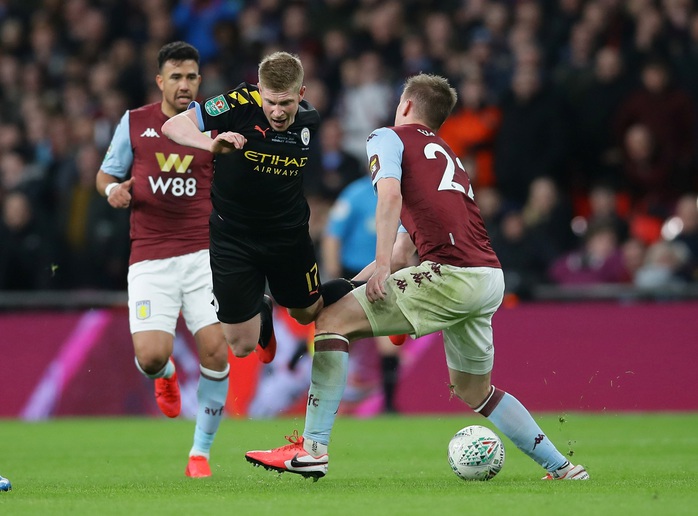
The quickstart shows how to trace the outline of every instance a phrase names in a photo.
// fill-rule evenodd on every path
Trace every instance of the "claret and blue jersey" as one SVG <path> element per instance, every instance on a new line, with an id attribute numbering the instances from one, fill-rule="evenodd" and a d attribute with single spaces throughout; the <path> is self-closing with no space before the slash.
<path id="1" fill-rule="evenodd" d="M 403 200 L 400 218 L 416 247 L 420 259 L 463 267 L 501 267 L 492 247 L 478 208 L 475 203 L 470 180 L 460 160 L 440 137 L 424 125 L 413 124 L 376 129 L 368 138 L 367 145 L 368 162 L 374 186 L 380 179 L 393 178 L 400 181 Z"/>
<path id="2" fill-rule="evenodd" d="M 208 248 L 208 216 L 211 210 L 210 191 L 213 174 L 213 156 L 210 152 L 182 146 L 165 137 L 161 132 L 162 125 L 169 118 L 163 113 L 159 102 L 125 112 L 115 132 L 100 169 L 122 181 L 133 176 L 130 231 L 131 243 L 130 263 L 183 255 Z"/>

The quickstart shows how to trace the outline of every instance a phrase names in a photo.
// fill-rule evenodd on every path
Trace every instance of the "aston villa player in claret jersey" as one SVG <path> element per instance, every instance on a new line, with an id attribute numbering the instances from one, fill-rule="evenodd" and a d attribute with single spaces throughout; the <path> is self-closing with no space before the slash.
<path id="1" fill-rule="evenodd" d="M 168 417 L 178 417 L 181 407 L 180 393 L 175 364 L 172 357 L 176 324 L 181 310 L 188 328 L 195 337 L 200 359 L 200 376 L 197 392 L 198 405 L 194 438 L 185 472 L 189 477 L 206 477 L 211 475 L 209 460 L 210 449 L 221 420 L 228 389 L 228 348 L 213 306 L 212 283 L 209 261 L 208 219 L 211 211 L 210 189 L 213 173 L 213 156 L 210 152 L 179 146 L 161 134 L 161 126 L 169 118 L 184 110 L 196 97 L 200 83 L 198 51 L 186 42 L 176 42 L 165 45 L 159 52 L 156 82 L 162 93 L 162 101 L 126 112 L 119 123 L 96 179 L 97 191 L 106 196 L 111 207 L 122 209 L 130 208 L 130 228 L 131 248 L 128 281 L 129 317 L 137 368 L 142 374 L 154 380 L 156 401 L 161 411 Z"/>

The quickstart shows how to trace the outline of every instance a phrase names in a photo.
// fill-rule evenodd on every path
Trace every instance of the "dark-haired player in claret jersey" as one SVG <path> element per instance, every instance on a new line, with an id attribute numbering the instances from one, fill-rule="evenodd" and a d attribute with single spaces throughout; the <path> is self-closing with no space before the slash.
<path id="1" fill-rule="evenodd" d="M 210 247 L 214 294 L 225 337 L 237 357 L 244 357 L 257 348 L 261 310 L 263 331 L 270 326 L 270 310 L 265 308 L 269 299 L 264 295 L 267 285 L 275 302 L 288 309 L 290 315 L 302 324 L 311 323 L 320 310 L 351 290 L 354 285 L 347 279 L 332 280 L 321 286 L 315 250 L 309 232 L 309 207 L 303 192 L 303 175 L 310 167 L 320 167 L 318 154 L 310 144 L 317 135 L 320 119 L 316 110 L 305 100 L 304 71 L 299 57 L 285 52 L 275 52 L 263 58 L 258 67 L 259 84 L 243 83 L 227 93 L 214 96 L 201 103 L 193 103 L 188 110 L 168 120 L 162 127 L 163 134 L 181 144 L 216 154 L 212 196 L 213 209 L 210 220 Z M 214 139 L 204 131 L 218 131 Z M 268 347 L 257 351 L 264 357 Z"/>
<path id="2" fill-rule="evenodd" d="M 370 336 L 407 333 L 417 337 L 442 330 L 450 383 L 453 393 L 475 411 L 486 417 L 521 450 L 547 471 L 545 479 L 583 480 L 590 477 L 583 466 L 571 464 L 555 447 L 522 404 L 514 397 L 490 384 L 494 358 L 492 318 L 502 301 L 504 290 L 503 272 L 494 252 L 474 198 L 469 178 L 458 157 L 436 133 L 456 103 L 456 92 L 443 77 L 421 74 L 407 80 L 396 111 L 395 126 L 376 129 L 367 140 L 368 162 L 377 196 L 376 220 L 377 240 L 375 261 L 355 277 L 368 282 L 321 312 L 316 320 L 313 361 L 304 432 L 287 437 L 291 444 L 272 450 L 247 452 L 246 460 L 272 470 L 320 478 L 326 474 L 329 461 L 328 444 L 347 378 L 349 342 Z M 420 265 L 397 268 L 415 249 L 420 260 Z M 401 222 L 406 231 L 398 231 Z"/>
<path id="3" fill-rule="evenodd" d="M 138 371 L 154 380 L 156 400 L 162 412 L 169 417 L 178 417 L 181 407 L 180 392 L 172 356 L 176 324 L 181 310 L 188 329 L 194 335 L 200 360 L 200 376 L 197 392 L 198 404 L 194 439 L 185 473 L 189 477 L 207 477 L 212 475 L 208 461 L 211 446 L 220 424 L 228 390 L 228 349 L 213 305 L 212 282 L 209 261 L 208 219 L 211 211 L 210 189 L 213 173 L 213 155 L 209 152 L 196 150 L 178 145 L 162 135 L 161 126 L 169 118 L 184 110 L 196 97 L 201 80 L 198 49 L 184 42 L 173 42 L 162 47 L 158 56 L 159 72 L 155 80 L 162 93 L 162 101 L 126 112 L 119 123 L 96 179 L 97 191 L 106 196 L 111 207 L 122 209 L 130 208 L 130 228 L 131 248 L 128 278 L 128 299 L 130 326 Z"/>

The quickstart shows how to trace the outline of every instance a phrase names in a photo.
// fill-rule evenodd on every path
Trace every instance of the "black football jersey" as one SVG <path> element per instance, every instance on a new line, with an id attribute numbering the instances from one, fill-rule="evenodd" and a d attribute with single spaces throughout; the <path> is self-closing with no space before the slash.
<path id="1" fill-rule="evenodd" d="M 303 175 L 311 167 L 320 167 L 317 146 L 310 143 L 317 136 L 320 120 L 318 112 L 306 101 L 302 101 L 294 122 L 286 132 L 276 132 L 271 129 L 262 109 L 262 100 L 257 86 L 242 83 L 234 89 L 224 94 L 209 98 L 201 106 L 200 112 L 204 131 L 237 132 L 246 137 L 247 141 L 243 149 L 226 154 L 216 155 L 211 196 L 213 207 L 225 221 L 235 227 L 257 231 L 273 231 L 296 227 L 307 223 L 309 218 L 309 208 L 303 193 Z"/>

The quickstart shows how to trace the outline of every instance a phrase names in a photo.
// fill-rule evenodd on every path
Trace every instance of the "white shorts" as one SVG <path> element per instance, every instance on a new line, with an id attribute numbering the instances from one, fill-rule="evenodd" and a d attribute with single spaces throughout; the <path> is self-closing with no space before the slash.
<path id="1" fill-rule="evenodd" d="M 494 314 L 502 302 L 504 290 L 504 277 L 501 269 L 485 267 L 461 268 L 427 261 L 395 272 L 386 283 L 387 296 L 386 300 L 370 303 L 365 294 L 365 284 L 351 292 L 360 303 L 371 325 L 374 335 L 389 335 L 405 333 L 418 337 L 442 330 L 448 368 L 473 374 L 486 374 L 492 370 L 494 359 L 493 335 L 491 322 Z"/>
<path id="2" fill-rule="evenodd" d="M 180 311 L 190 332 L 194 334 L 204 327 L 219 322 L 212 302 L 213 298 L 212 281 L 208 249 L 172 258 L 141 261 L 130 266 L 128 274 L 128 300 L 130 329 L 132 334 L 140 331 L 157 330 L 164 331 L 174 335 Z"/>

